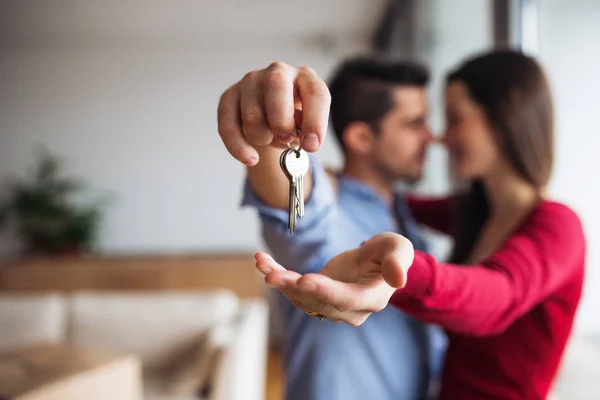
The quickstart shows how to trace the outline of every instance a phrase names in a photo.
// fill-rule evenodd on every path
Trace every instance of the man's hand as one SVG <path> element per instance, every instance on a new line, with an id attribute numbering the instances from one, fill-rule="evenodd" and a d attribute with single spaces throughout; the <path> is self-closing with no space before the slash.
<path id="1" fill-rule="evenodd" d="M 315 312 L 337 322 L 343 321 L 355 326 L 361 325 L 371 313 L 381 311 L 388 303 L 395 290 L 406 285 L 407 273 L 414 259 L 414 250 L 411 242 L 403 236 L 392 233 L 377 234 L 367 241 L 359 248 L 342 253 L 330 260 L 318 274 L 307 274 L 303 275 L 287 270 L 266 253 L 257 253 L 256 258 L 256 267 L 266 276 L 265 281 L 282 292 L 295 306 L 307 312 Z"/>
<path id="2" fill-rule="evenodd" d="M 296 140 L 296 128 L 300 129 L 300 143 L 303 149 L 309 152 L 315 152 L 321 147 L 326 133 L 330 102 L 330 95 L 325 82 L 318 77 L 314 71 L 307 67 L 295 68 L 280 62 L 275 62 L 265 69 L 252 71 L 245 75 L 243 79 L 222 94 L 218 107 L 218 131 L 230 154 L 238 160 L 248 166 L 253 166 L 258 163 L 260 156 L 257 148 L 273 145 L 285 144 Z"/>
<path id="3" fill-rule="evenodd" d="M 289 182 L 279 164 L 279 158 L 286 144 L 299 141 L 303 149 L 309 152 L 315 152 L 321 147 L 326 134 L 330 103 L 330 93 L 325 83 L 310 68 L 304 67 L 296 68 L 277 62 L 264 69 L 250 72 L 239 82 L 224 92 L 220 99 L 218 107 L 218 130 L 223 142 L 231 155 L 248 167 L 248 178 L 255 192 L 265 203 L 274 208 L 287 209 L 289 205 Z M 305 200 L 309 199 L 312 189 L 312 176 L 309 172 L 304 178 L 304 194 Z"/>

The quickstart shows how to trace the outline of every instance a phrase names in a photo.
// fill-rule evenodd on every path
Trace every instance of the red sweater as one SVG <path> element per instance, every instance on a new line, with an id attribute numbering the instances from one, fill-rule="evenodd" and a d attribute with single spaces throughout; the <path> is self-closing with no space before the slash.
<path id="1" fill-rule="evenodd" d="M 409 271 L 407 285 L 394 294 L 391 303 L 421 320 L 438 324 L 446 329 L 449 339 L 440 400 L 520 400 L 545 399 L 555 378 L 566 343 L 570 334 L 582 291 L 585 257 L 585 238 L 579 218 L 567 206 L 545 200 L 538 206 L 514 234 L 503 243 L 502 247 L 480 265 L 466 267 L 438 262 L 427 254 L 416 252 L 414 262 Z M 450 200 L 422 200 L 410 199 L 410 204 L 416 218 L 423 224 L 450 234 Z"/>

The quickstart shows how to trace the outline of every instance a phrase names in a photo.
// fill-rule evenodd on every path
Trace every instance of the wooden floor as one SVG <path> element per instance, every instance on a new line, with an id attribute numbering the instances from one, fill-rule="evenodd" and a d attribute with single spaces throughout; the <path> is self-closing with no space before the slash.
<path id="1" fill-rule="evenodd" d="M 270 350 L 268 358 L 267 374 L 266 395 L 266 400 L 282 400 L 284 391 L 284 376 L 282 366 L 282 357 L 280 351 L 276 350 Z"/>

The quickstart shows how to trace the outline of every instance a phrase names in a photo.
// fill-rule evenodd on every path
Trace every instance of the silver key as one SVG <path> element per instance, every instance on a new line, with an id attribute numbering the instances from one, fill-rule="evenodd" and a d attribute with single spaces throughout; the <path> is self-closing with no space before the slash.
<path id="1" fill-rule="evenodd" d="M 295 230 L 295 226 L 297 213 L 296 198 L 296 192 L 297 188 L 295 184 L 295 181 L 287 169 L 286 164 L 286 159 L 289 153 L 292 149 L 288 147 L 280 156 L 280 166 L 290 183 L 289 188 L 289 208 L 288 227 L 292 235 Z"/>
<path id="2" fill-rule="evenodd" d="M 309 158 L 306 152 L 301 149 L 288 148 L 283 153 L 280 159 L 280 164 L 290 183 L 289 219 L 288 223 L 291 235 L 295 232 L 297 217 L 303 218 L 304 214 L 304 195 L 303 176 L 308 172 L 309 166 Z"/>
<path id="3" fill-rule="evenodd" d="M 297 189 L 298 191 L 297 182 L 293 179 L 290 180 L 289 203 L 289 216 L 288 225 L 291 235 L 295 232 L 297 220 L 298 210 L 298 202 Z"/>

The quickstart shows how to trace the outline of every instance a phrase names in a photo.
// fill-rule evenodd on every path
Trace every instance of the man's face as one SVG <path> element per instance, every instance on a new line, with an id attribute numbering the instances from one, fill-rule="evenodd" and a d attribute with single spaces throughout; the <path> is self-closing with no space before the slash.
<path id="1" fill-rule="evenodd" d="M 375 167 L 387 180 L 403 180 L 411 182 L 417 181 L 422 176 L 427 147 L 433 138 L 427 122 L 428 107 L 425 90 L 417 87 L 400 87 L 392 89 L 392 94 L 395 101 L 395 107 L 385 115 L 380 122 L 379 131 L 375 135 L 374 144 L 370 157 Z"/>

